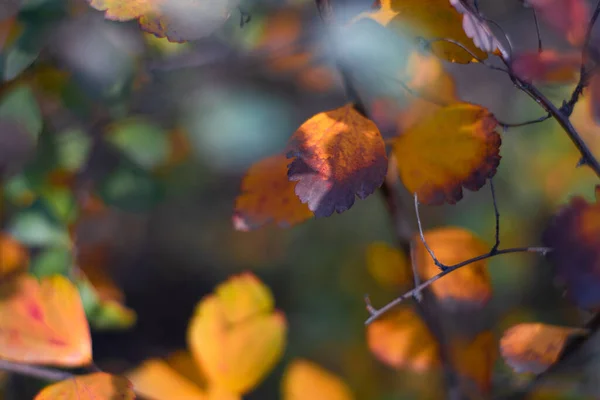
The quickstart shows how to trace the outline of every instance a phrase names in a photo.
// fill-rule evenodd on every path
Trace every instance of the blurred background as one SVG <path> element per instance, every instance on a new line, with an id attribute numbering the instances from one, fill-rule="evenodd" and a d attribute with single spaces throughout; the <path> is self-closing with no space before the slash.
<path id="1" fill-rule="evenodd" d="M 184 43 L 173 43 L 140 30 L 136 21 L 111 22 L 83 0 L 23 0 L 16 15 L 10 9 L 12 3 L 1 4 L 0 169 L 3 181 L 2 228 L 30 249 L 31 269 L 40 276 L 65 271 L 74 257 L 87 278 L 80 282 L 87 310 L 98 319 L 93 325 L 94 356 L 99 367 L 120 373 L 151 357 L 161 357 L 186 346 L 186 326 L 196 303 L 229 275 L 251 270 L 273 290 L 277 307 L 285 312 L 289 323 L 288 343 L 283 363 L 246 399 L 277 399 L 284 362 L 298 356 L 312 360 L 343 377 L 358 399 L 378 400 L 423 398 L 433 390 L 425 375 L 393 370 L 376 361 L 365 343 L 365 293 L 379 306 L 401 293 L 371 274 L 366 266 L 365 249 L 374 241 L 394 242 L 392 224 L 380 192 L 356 203 L 350 211 L 324 219 L 313 219 L 289 229 L 268 226 L 251 232 L 235 232 L 231 219 L 242 176 L 255 161 L 283 150 L 289 137 L 302 122 L 316 113 L 344 105 L 345 93 L 329 55 L 314 3 L 308 0 L 254 0 L 232 9 L 230 18 L 210 36 Z M 502 132 L 501 163 L 494 181 L 498 198 L 502 247 L 538 246 L 549 217 L 573 195 L 592 199 L 596 178 L 588 168 L 575 168 L 580 154 L 554 121 L 550 121 Z M 532 254 L 513 254 L 489 260 L 495 297 L 478 318 L 498 335 L 511 324 L 526 321 L 578 325 L 581 316 L 564 298 L 547 262 Z M 460 99 L 488 107 L 502 122 L 515 123 L 543 116 L 543 110 L 513 86 L 508 76 L 479 64 L 443 64 L 455 79 Z M 426 228 L 453 224 L 472 230 L 491 245 L 494 239 L 494 212 L 488 185 L 477 192 L 467 192 L 457 206 L 421 207 L 421 218 Z M 537 48 L 533 14 L 518 1 L 481 0 L 480 10 L 506 30 L 516 51 Z M 572 120 L 595 153 L 600 157 L 600 129 L 593 120 L 583 99 L 577 106 Z M 372 6 L 369 0 L 334 0 L 339 19 L 349 20 Z M 30 380 L 14 377 L 4 383 L 5 399 L 29 399 Z M 570 95 L 573 85 L 547 85 L 542 88 L 558 105 Z M 499 359 L 493 386 L 504 386 L 519 379 Z M 544 25 L 541 32 L 545 48 L 566 48 L 565 41 Z M 404 193 L 406 219 L 415 222 L 411 195 Z M 75 237 L 77 255 L 69 243 Z"/>

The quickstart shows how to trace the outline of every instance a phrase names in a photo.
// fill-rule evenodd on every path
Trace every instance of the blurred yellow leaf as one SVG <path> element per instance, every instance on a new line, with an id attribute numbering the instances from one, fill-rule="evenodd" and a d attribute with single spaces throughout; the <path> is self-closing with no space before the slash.
<path id="1" fill-rule="evenodd" d="M 369 245 L 366 252 L 367 269 L 371 275 L 380 285 L 388 287 L 396 287 L 412 283 L 412 274 L 410 268 L 410 262 L 406 254 L 402 253 L 395 247 L 383 242 L 377 242 Z"/>
<path id="2" fill-rule="evenodd" d="M 150 399 L 157 400 L 184 399 L 189 400 L 208 400 L 208 397 L 202 389 L 186 378 L 178 373 L 163 360 L 156 359 L 152 359 L 144 362 L 134 370 L 126 375 L 133 385 L 135 391 L 141 395 Z"/>
<path id="3" fill-rule="evenodd" d="M 557 326 L 538 323 L 523 323 L 512 327 L 505 331 L 500 342 L 500 351 L 506 363 L 512 367 L 518 373 L 530 372 L 538 374 L 544 371 L 557 361 L 568 339 L 573 336 L 587 334 L 587 330 L 579 328 L 574 328 Z"/>
<path id="4" fill-rule="evenodd" d="M 350 400 L 354 398 L 348 386 L 338 377 L 314 363 L 302 359 L 298 359 L 291 362 L 288 366 L 284 375 L 282 384 L 283 400 Z"/>
<path id="5" fill-rule="evenodd" d="M 69 367 L 85 365 L 93 361 L 89 328 L 77 289 L 66 277 L 57 275 L 38 281 L 34 277 L 23 274 L 0 284 L 0 357 L 8 360 L 33 364 L 51 364 Z"/>
<path id="6" fill-rule="evenodd" d="M 19 243 L 16 239 L 5 233 L 0 233 L 0 278 L 4 277 L 12 273 L 26 268 L 29 262 L 29 256 L 26 248 Z"/>
<path id="7" fill-rule="evenodd" d="M 206 375 L 210 384 L 224 388 L 236 393 L 242 394 L 252 389 L 262 380 L 280 358 L 284 347 L 286 330 L 286 322 L 283 314 L 273 309 L 273 300 L 269 289 L 251 274 L 242 274 L 231 278 L 216 289 L 215 293 L 204 298 L 198 305 L 188 328 L 188 342 L 192 353 Z"/>
<path id="8" fill-rule="evenodd" d="M 123 377 L 101 372 L 85 375 L 78 376 L 51 385 L 43 389 L 35 398 L 35 400 L 107 400 L 113 399 L 126 400 L 132 400 L 136 398 L 131 384 L 127 379 Z"/>
<path id="9" fill-rule="evenodd" d="M 486 260 L 482 260 L 463 267 L 444 277 L 431 285 L 431 290 L 444 306 L 449 308 L 462 307 L 475 308 L 482 307 L 491 299 L 492 289 Z M 439 261 L 449 266 L 486 253 L 489 249 L 485 243 L 471 232 L 465 229 L 457 227 L 443 227 L 426 231 L 424 235 L 426 242 Z M 425 280 L 437 275 L 440 271 L 423 244 L 419 236 L 415 236 L 415 257 L 421 278 Z"/>

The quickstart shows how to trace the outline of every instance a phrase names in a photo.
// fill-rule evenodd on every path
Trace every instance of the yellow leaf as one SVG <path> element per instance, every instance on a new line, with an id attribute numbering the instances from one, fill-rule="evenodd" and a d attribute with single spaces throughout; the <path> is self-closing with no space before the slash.
<path id="1" fill-rule="evenodd" d="M 347 210 L 354 204 L 355 196 L 364 199 L 383 183 L 387 169 L 387 159 L 384 142 L 377 127 L 373 122 L 356 111 L 351 103 L 337 109 L 317 114 L 303 123 L 290 140 L 288 157 L 293 158 L 288 170 L 288 176 L 291 181 L 298 181 L 294 191 L 303 203 L 308 203 L 309 208 L 318 217 L 327 217 L 335 211 L 339 213 Z"/>
<path id="2" fill-rule="evenodd" d="M 396 248 L 386 243 L 380 242 L 369 244 L 366 252 L 367 268 L 372 277 L 382 286 L 395 287 L 406 285 L 412 282 L 412 274 L 410 270 L 410 263 L 406 254 L 402 253 Z"/>
<path id="3" fill-rule="evenodd" d="M 53 384 L 43 389 L 35 398 L 35 400 L 108 400 L 112 399 L 127 400 L 132 400 L 136 398 L 131 384 L 127 379 L 123 377 L 100 372 L 86 375 L 82 375 Z"/>
<path id="4" fill-rule="evenodd" d="M 153 400 L 166 400 L 175 399 L 198 400 L 208 400 L 208 395 L 192 382 L 179 374 L 164 361 L 157 359 L 152 359 L 146 361 L 126 375 L 131 382 L 136 392 L 143 396 Z"/>
<path id="5" fill-rule="evenodd" d="M 433 293 L 445 307 L 453 308 L 458 307 L 478 308 L 483 306 L 491 299 L 492 289 L 486 260 L 482 260 L 463 267 L 445 276 L 431 285 L 431 289 Z M 426 231 L 424 235 L 426 242 L 439 261 L 449 266 L 486 253 L 490 249 L 484 242 L 469 231 L 459 227 L 444 227 Z M 421 279 L 425 280 L 437 275 L 440 271 L 427 251 L 420 238 L 415 236 L 415 257 Z"/>
<path id="6" fill-rule="evenodd" d="M 298 359 L 289 364 L 284 375 L 282 384 L 283 400 L 350 400 L 354 398 L 348 386 L 338 377 L 314 363 L 304 360 Z"/>
<path id="7" fill-rule="evenodd" d="M 33 277 L 23 274 L 0 285 L 0 357 L 12 361 L 34 364 L 51 364 L 69 367 L 85 365 L 92 361 L 90 332 L 78 291 L 68 279 L 58 275 L 46 278 L 39 282 Z"/>
<path id="8" fill-rule="evenodd" d="M 312 217 L 312 213 L 306 205 L 301 202 L 294 192 L 296 183 L 288 180 L 287 173 L 287 167 L 290 161 L 283 155 L 276 155 L 267 158 L 253 165 L 248 171 L 242 182 L 241 194 L 237 197 L 233 219 L 234 226 L 237 230 L 246 231 L 260 226 L 272 221 L 282 227 L 288 227 L 304 221 Z"/>
<path id="9" fill-rule="evenodd" d="M 417 193 L 420 201 L 426 204 L 441 204 L 446 201 L 452 205 L 463 197 L 462 187 L 472 190 L 478 190 L 484 185 L 487 179 L 494 176 L 500 160 L 499 150 L 501 142 L 500 136 L 495 130 L 498 122 L 486 109 L 476 105 L 465 103 L 456 103 L 449 106 L 438 109 L 433 115 L 410 128 L 393 141 L 393 154 L 395 155 L 401 180 L 410 192 Z"/>
<path id="10" fill-rule="evenodd" d="M 439 345 L 419 316 L 409 307 L 402 307 L 376 320 L 367 327 L 367 339 L 370 350 L 382 362 L 394 368 L 407 368 L 419 372 L 423 372 L 439 365 Z"/>
<path id="11" fill-rule="evenodd" d="M 29 256 L 26 248 L 21 245 L 17 240 L 5 233 L 0 233 L 0 278 L 4 277 L 12 273 L 26 268 L 29 262 Z"/>
<path id="12" fill-rule="evenodd" d="M 215 294 L 205 297 L 198 305 L 188 328 L 188 343 L 195 358 L 207 376 L 210 385 L 224 388 L 232 392 L 242 394 L 247 392 L 257 385 L 273 367 L 280 357 L 284 348 L 286 329 L 286 322 L 283 314 L 273 309 L 272 296 L 266 287 L 257 279 L 248 274 L 233 277 L 219 287 Z"/>
<path id="13" fill-rule="evenodd" d="M 588 333 L 585 329 L 564 327 L 544 324 L 540 323 L 523 323 L 512 327 L 505 331 L 500 343 L 500 351 L 505 361 L 518 373 L 529 372 L 538 374 L 543 372 L 557 361 L 568 339 L 575 335 L 584 335 Z"/>
<path id="14" fill-rule="evenodd" d="M 498 353 L 497 344 L 491 331 L 485 331 L 478 334 L 475 338 L 471 339 L 462 338 L 457 340 L 453 340 L 450 347 L 453 367 L 459 375 L 466 378 L 471 382 L 475 384 L 475 389 L 469 392 L 477 392 L 480 394 L 489 394 L 492 386 L 492 381 L 493 369 Z"/>

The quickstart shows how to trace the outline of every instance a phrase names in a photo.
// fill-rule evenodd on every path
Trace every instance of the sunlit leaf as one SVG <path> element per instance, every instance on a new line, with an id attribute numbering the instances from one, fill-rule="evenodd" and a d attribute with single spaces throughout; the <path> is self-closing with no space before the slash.
<path id="1" fill-rule="evenodd" d="M 527 3 L 532 6 L 544 21 L 560 33 L 565 35 L 568 41 L 574 45 L 581 45 L 585 38 L 590 17 L 590 12 L 588 4 L 586 0 L 526 0 Z"/>
<path id="2" fill-rule="evenodd" d="M 372 277 L 381 285 L 389 287 L 396 287 L 408 284 L 412 282 L 412 276 L 410 268 L 410 261 L 406 254 L 402 253 L 396 248 L 384 242 L 377 242 L 369 245 L 366 252 L 366 256 L 367 268 Z"/>
<path id="3" fill-rule="evenodd" d="M 295 191 L 302 202 L 307 204 L 317 217 L 327 217 L 335 211 L 339 213 L 347 210 L 354 204 L 355 196 L 364 199 L 375 191 L 383 182 L 387 169 L 387 159 L 383 140 L 376 125 L 353 108 L 351 104 L 347 105 L 331 111 L 319 113 L 303 123 L 290 140 L 288 157 L 293 158 L 288 171 L 288 176 L 291 181 L 298 181 Z"/>
<path id="4" fill-rule="evenodd" d="M 355 399 L 345 382 L 335 375 L 316 364 L 306 360 L 298 359 L 291 362 L 288 366 L 284 375 L 282 385 L 282 400 L 348 400 Z"/>
<path id="5" fill-rule="evenodd" d="M 22 275 L 0 284 L 0 357 L 9 360 L 33 364 L 51 364 L 71 367 L 85 365 L 92 361 L 90 333 L 84 311 L 76 288 L 67 278 L 57 275 L 39 281 L 31 276 Z"/>
<path id="6" fill-rule="evenodd" d="M 585 329 L 556 326 L 539 323 L 523 323 L 512 327 L 504 332 L 503 336 L 500 342 L 501 353 L 504 359 L 515 371 L 520 373 L 524 372 L 541 373 L 557 361 L 568 339 L 575 335 L 583 335 L 587 333 Z"/>
<path id="7" fill-rule="evenodd" d="M 445 307 L 452 308 L 460 307 L 473 308 L 480 308 L 490 300 L 492 293 L 492 289 L 486 259 L 472 263 L 457 270 L 432 284 L 431 289 L 434 294 Z M 427 244 L 438 260 L 448 266 L 485 254 L 490 249 L 487 245 L 470 231 L 457 227 L 444 227 L 425 231 L 424 236 Z M 415 258 L 421 278 L 425 280 L 437 275 L 440 271 L 418 236 L 415 237 Z"/>
<path id="8" fill-rule="evenodd" d="M 127 374 L 127 378 L 131 381 L 136 392 L 145 397 L 155 400 L 183 399 L 196 400 L 208 400 L 206 393 L 192 382 L 179 374 L 164 361 L 156 359 L 152 359 L 144 362 L 134 370 Z"/>
<path id="9" fill-rule="evenodd" d="M 233 223 L 237 230 L 245 231 L 259 227 L 271 221 L 283 227 L 289 227 L 312 217 L 313 215 L 306 204 L 303 204 L 294 192 L 296 183 L 289 180 L 287 176 L 287 167 L 290 161 L 283 155 L 275 155 L 262 160 L 254 164 L 248 171 L 242 182 L 241 193 L 236 199 Z"/>
<path id="10" fill-rule="evenodd" d="M 127 400 L 131 400 L 135 399 L 135 395 L 133 391 L 131 383 L 124 377 L 113 375 L 106 373 L 100 372 L 91 374 L 77 376 L 51 385 L 45 388 L 36 396 L 34 400 L 106 400 L 112 399 Z"/>
<path id="11" fill-rule="evenodd" d="M 29 262 L 29 256 L 26 248 L 11 236 L 6 233 L 0 232 L 0 279 L 15 272 L 26 268 Z"/>
<path id="12" fill-rule="evenodd" d="M 422 372 L 439 365 L 439 345 L 419 316 L 409 307 L 402 307 L 387 314 L 371 323 L 367 328 L 367 340 L 369 348 L 380 361 L 394 368 L 407 368 L 418 372 Z"/>
<path id="13" fill-rule="evenodd" d="M 171 41 L 179 42 L 201 38 L 210 34 L 225 22 L 238 4 L 236 0 L 215 1 L 175 0 L 166 2 L 159 0 L 135 0 L 131 1 L 113 0 L 88 0 L 91 6 L 98 10 L 106 11 L 105 15 L 107 19 L 122 21 L 137 19 L 142 29 L 159 37 L 166 37 Z"/>
<path id="14" fill-rule="evenodd" d="M 450 349 L 454 368 L 460 376 L 468 379 L 469 383 L 473 382 L 480 394 L 488 394 L 492 387 L 493 368 L 498 355 L 497 343 L 491 331 L 483 331 L 474 338 L 464 338 L 456 339 L 451 342 Z"/>
<path id="15" fill-rule="evenodd" d="M 557 213 L 543 234 L 543 243 L 552 249 L 548 258 L 555 264 L 557 276 L 565 283 L 568 295 L 580 308 L 593 309 L 600 307 L 600 292 L 598 288 L 600 284 L 600 186 L 596 186 L 596 203 L 589 203 L 581 197 L 575 197 Z"/>
<path id="16" fill-rule="evenodd" d="M 541 52 L 535 51 L 517 54 L 512 61 L 512 68 L 514 73 L 522 79 L 526 81 L 538 81 L 554 83 L 564 83 L 573 82 L 578 78 L 581 61 L 581 56 L 580 52 L 560 53 L 553 50 L 546 50 Z"/>
<path id="17" fill-rule="evenodd" d="M 206 297 L 198 304 L 188 329 L 188 343 L 195 358 L 207 376 L 210 384 L 225 388 L 232 392 L 242 394 L 252 389 L 265 377 L 281 356 L 285 344 L 286 322 L 283 314 L 273 309 L 273 300 L 268 288 L 252 275 L 242 274 L 231 278 L 217 288 L 215 293 Z"/>
<path id="18" fill-rule="evenodd" d="M 438 110 L 430 117 L 413 126 L 395 139 L 393 145 L 393 152 L 396 158 L 401 180 L 410 192 L 417 193 L 420 201 L 427 204 L 455 203 L 463 197 L 462 187 L 471 190 L 478 190 L 484 185 L 487 179 L 493 177 L 500 162 L 499 150 L 501 142 L 500 136 L 495 130 L 498 121 L 483 107 L 466 103 L 457 103 Z"/>

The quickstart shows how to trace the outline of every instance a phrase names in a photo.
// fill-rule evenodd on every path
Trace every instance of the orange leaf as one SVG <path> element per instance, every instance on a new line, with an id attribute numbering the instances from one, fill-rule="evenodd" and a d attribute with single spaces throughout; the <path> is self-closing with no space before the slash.
<path id="1" fill-rule="evenodd" d="M 291 181 L 298 181 L 295 192 L 303 203 L 308 203 L 309 208 L 318 217 L 327 217 L 335 211 L 340 213 L 349 209 L 354 203 L 356 194 L 361 200 L 373 193 L 383 182 L 387 169 L 387 159 L 384 142 L 375 124 L 355 110 L 351 103 L 334 110 L 320 113 L 303 123 L 290 140 L 288 158 L 294 158 L 289 167 L 288 176 Z"/>
<path id="2" fill-rule="evenodd" d="M 78 292 L 74 285 L 65 277 L 58 275 L 46 278 L 39 282 L 32 276 L 22 275 L 0 284 L 0 357 L 12 361 L 34 364 L 51 364 L 69 367 L 85 365 L 92 361 L 90 332 Z"/>
<path id="3" fill-rule="evenodd" d="M 543 20 L 559 32 L 565 35 L 570 43 L 577 46 L 582 44 L 585 39 L 587 28 L 590 18 L 590 11 L 586 0 L 526 0 L 539 14 Z"/>
<path id="4" fill-rule="evenodd" d="M 156 359 L 152 359 L 146 361 L 127 375 L 137 393 L 144 397 L 155 400 L 185 399 L 194 400 L 208 400 L 206 393 L 192 382 L 179 374 L 164 361 Z"/>
<path id="5" fill-rule="evenodd" d="M 556 275 L 565 282 L 568 295 L 579 308 L 594 309 L 600 307 L 600 292 L 598 288 L 600 281 L 600 184 L 596 188 L 596 202 L 591 204 L 581 197 L 574 197 L 570 203 L 559 211 L 543 234 L 543 244 L 553 249 L 549 254 L 549 258 L 556 266 Z"/>
<path id="6" fill-rule="evenodd" d="M 568 339 L 574 335 L 584 335 L 588 333 L 585 329 L 564 327 L 543 324 L 541 323 L 524 323 L 512 327 L 505 332 L 500 342 L 500 347 L 502 355 L 506 362 L 517 372 L 530 372 L 538 374 L 544 371 L 557 361 Z"/>
<path id="7" fill-rule="evenodd" d="M 85 375 L 78 376 L 51 385 L 43 389 L 35 398 L 35 400 L 83 400 L 87 399 L 92 400 L 108 399 L 131 400 L 136 399 L 131 384 L 126 378 L 101 372 Z"/>
<path id="8" fill-rule="evenodd" d="M 16 271 L 21 270 L 27 267 L 29 260 L 29 256 L 26 248 L 23 247 L 17 240 L 5 233 L 0 233 L 0 278 L 4 277 Z"/>
<path id="9" fill-rule="evenodd" d="M 410 192 L 417 193 L 420 201 L 426 204 L 441 204 L 446 201 L 452 205 L 463 197 L 462 187 L 472 190 L 479 190 L 485 183 L 486 179 L 494 176 L 500 160 L 499 150 L 501 142 L 500 136 L 495 130 L 498 121 L 485 108 L 467 103 L 457 103 L 439 109 L 430 117 L 413 126 L 394 140 L 393 147 L 401 179 Z"/>
<path id="10" fill-rule="evenodd" d="M 410 307 L 403 307 L 390 313 L 370 324 L 367 329 L 367 339 L 369 348 L 378 359 L 384 363 L 395 368 L 408 368 L 419 372 L 423 372 L 439 365 L 439 345 L 419 316 Z"/>
<path id="11" fill-rule="evenodd" d="M 412 282 L 412 274 L 410 268 L 410 263 L 406 254 L 401 253 L 398 249 L 386 243 L 380 242 L 369 244 L 366 252 L 367 268 L 369 272 L 378 283 L 384 286 L 396 287 L 408 284 Z"/>
<path id="12" fill-rule="evenodd" d="M 242 182 L 241 195 L 237 197 L 233 219 L 233 223 L 236 229 L 242 231 L 248 231 L 272 221 L 283 227 L 288 227 L 304 221 L 312 217 L 312 213 L 304 203 L 303 205 L 294 192 L 295 182 L 290 182 L 287 177 L 287 167 L 289 160 L 283 155 L 275 155 L 262 160 L 252 166 L 248 171 Z"/>
<path id="13" fill-rule="evenodd" d="M 221 387 L 235 393 L 243 394 L 257 385 L 272 368 L 281 356 L 285 344 L 286 322 L 283 314 L 273 309 L 273 298 L 267 287 L 250 273 L 233 277 L 218 287 L 215 294 L 205 297 L 198 305 L 188 328 L 188 342 L 193 355 L 206 374 L 210 385 Z"/>
<path id="14" fill-rule="evenodd" d="M 492 385 L 493 368 L 498 354 L 496 342 L 491 331 L 484 331 L 471 340 L 460 339 L 452 342 L 451 347 L 452 362 L 455 370 L 463 377 L 467 378 L 471 381 L 476 384 L 477 391 L 481 394 L 487 394 L 490 392 Z"/>
<path id="15" fill-rule="evenodd" d="M 516 55 L 512 63 L 512 68 L 514 73 L 522 79 L 528 81 L 540 81 L 558 83 L 566 83 L 575 81 L 578 76 L 581 63 L 581 52 L 559 53 L 553 50 L 546 50 L 541 52 L 527 52 Z"/>
<path id="16" fill-rule="evenodd" d="M 469 307 L 482 307 L 491 299 L 492 291 L 486 260 L 482 260 L 463 267 L 442 278 L 431 285 L 431 290 L 444 306 L 451 308 L 464 306 Z M 449 266 L 486 253 L 489 249 L 484 242 L 469 231 L 456 227 L 444 227 L 426 231 L 424 235 L 426 242 L 439 261 Z M 424 280 L 431 278 L 440 272 L 421 240 L 416 236 L 415 258 L 420 276 Z"/>
<path id="17" fill-rule="evenodd" d="M 91 6 L 97 10 L 106 11 L 105 15 L 107 19 L 121 21 L 125 21 L 133 19 L 138 19 L 139 24 L 142 29 L 159 37 L 167 37 L 169 41 L 180 42 L 197 39 L 207 36 L 219 27 L 228 19 L 231 10 L 235 8 L 238 3 L 234 0 L 229 1 L 163 0 L 88 0 Z"/>
<path id="18" fill-rule="evenodd" d="M 297 359 L 288 365 L 282 383 L 283 400 L 350 400 L 354 398 L 348 386 L 338 377 L 314 363 L 301 359 Z"/>

